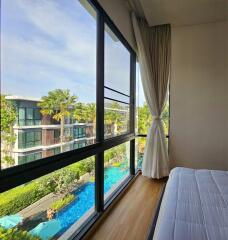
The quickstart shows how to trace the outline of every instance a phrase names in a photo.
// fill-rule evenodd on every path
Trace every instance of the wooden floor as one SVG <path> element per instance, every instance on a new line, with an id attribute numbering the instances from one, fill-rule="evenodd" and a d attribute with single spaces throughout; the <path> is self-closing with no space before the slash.
<path id="1" fill-rule="evenodd" d="M 147 238 L 148 231 L 151 224 L 153 215 L 155 212 L 157 203 L 166 180 L 151 180 L 140 175 L 139 175 L 133 184 L 129 188 L 127 191 L 108 214 L 96 230 L 87 239 L 92 240 L 143 240 Z"/>

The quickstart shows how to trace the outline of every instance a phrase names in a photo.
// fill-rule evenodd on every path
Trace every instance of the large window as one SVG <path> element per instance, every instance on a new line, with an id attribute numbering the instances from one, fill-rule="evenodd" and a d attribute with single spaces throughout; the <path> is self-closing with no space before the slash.
<path id="1" fill-rule="evenodd" d="M 78 123 L 91 124 L 93 129 L 88 136 L 88 138 L 93 137 L 94 141 L 90 141 L 91 144 L 95 143 L 96 137 L 96 50 L 97 14 L 94 8 L 85 1 L 70 0 L 65 2 L 61 0 L 39 1 L 15 0 L 3 0 L 1 3 L 1 93 L 8 105 L 12 106 L 11 116 L 6 115 L 7 124 L 12 130 L 15 125 L 20 129 L 41 125 L 44 138 L 42 142 L 54 145 L 58 143 L 60 145 L 60 152 L 69 151 L 67 143 L 73 141 L 73 127 Z M 4 160 L 1 167 L 6 168 L 18 164 L 14 146 L 20 137 L 16 131 L 6 130 L 11 132 L 12 138 L 8 138 L 8 143 L 1 141 L 1 147 Z M 49 133 L 58 126 L 60 130 L 59 142 L 52 140 L 53 136 L 46 134 L 48 128 Z M 6 155 L 4 150 L 9 146 L 11 146 L 10 154 Z M 83 112 L 79 107 L 83 106 Z M 81 138 L 83 133 L 79 133 Z"/>
<path id="2" fill-rule="evenodd" d="M 6 121 L 1 121 L 1 154 L 0 177 L 0 240 L 3 236 L 10 239 L 14 236 L 25 239 L 55 239 L 82 238 L 84 231 L 88 228 L 101 216 L 112 201 L 125 186 L 134 178 L 135 172 L 135 73 L 136 56 L 134 51 L 120 32 L 98 3 L 93 0 L 72 0 L 64 1 L 60 0 L 38 1 L 16 0 L 2 0 L 1 5 L 1 59 L 1 105 L 3 109 L 0 117 Z M 15 219 L 15 225 L 4 225 L 3 220 L 9 217 Z M 48 225 L 51 231 L 43 230 Z M 49 236 L 43 237 L 48 232 Z"/>
<path id="3" fill-rule="evenodd" d="M 33 108 L 19 107 L 18 110 L 18 125 L 21 126 L 29 126 L 40 125 L 41 123 L 41 118 L 40 109 L 38 108 Z"/>
<path id="4" fill-rule="evenodd" d="M 18 147 L 19 149 L 28 148 L 39 146 L 43 143 L 42 142 L 41 130 L 31 130 L 27 131 L 19 131 L 18 134 Z"/>

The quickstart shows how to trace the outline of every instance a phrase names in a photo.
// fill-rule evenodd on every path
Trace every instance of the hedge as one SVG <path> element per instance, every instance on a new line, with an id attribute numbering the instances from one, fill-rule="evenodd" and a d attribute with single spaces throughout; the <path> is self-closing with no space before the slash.
<path id="1" fill-rule="evenodd" d="M 15 188 L 6 192 L 0 194 L 0 217 L 2 216 L 14 214 L 18 212 L 28 206 L 37 201 L 49 193 L 48 189 L 40 189 L 39 187 L 39 183 L 37 182 L 31 182 L 31 183 L 21 186 Z"/>

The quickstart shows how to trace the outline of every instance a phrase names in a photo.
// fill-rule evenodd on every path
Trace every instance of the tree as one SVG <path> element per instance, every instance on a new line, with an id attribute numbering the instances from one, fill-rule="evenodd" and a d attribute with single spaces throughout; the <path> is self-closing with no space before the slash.
<path id="1" fill-rule="evenodd" d="M 70 94 L 70 90 L 66 89 L 67 90 L 60 89 L 56 89 L 52 91 L 49 91 L 47 96 L 43 96 L 40 103 L 38 103 L 38 106 L 41 107 L 41 113 L 44 115 L 48 115 L 59 122 L 60 122 L 61 126 L 60 135 L 61 148 L 61 152 L 63 152 L 63 143 L 65 140 L 64 133 L 65 119 L 66 117 L 71 115 L 71 114 L 75 108 L 77 100 L 77 96 L 73 95 Z"/>
<path id="2" fill-rule="evenodd" d="M 114 126 L 114 134 L 116 135 L 121 127 L 123 126 L 123 116 L 120 112 L 121 108 L 122 109 L 119 103 L 115 102 L 113 102 L 113 103 L 106 107 L 105 112 L 105 123 L 108 124 L 113 124 Z"/>
<path id="3" fill-rule="evenodd" d="M 79 102 L 77 103 L 76 103 L 74 111 L 73 116 L 79 123 L 83 123 L 87 122 L 86 104 Z"/>
<path id="4" fill-rule="evenodd" d="M 79 169 L 83 174 L 85 172 L 91 174 L 91 172 L 93 172 L 95 168 L 95 165 L 93 157 L 89 157 L 91 158 L 88 158 L 80 162 Z"/>
<path id="5" fill-rule="evenodd" d="M 16 139 L 16 135 L 15 135 L 13 130 L 13 126 L 16 120 L 16 111 L 15 107 L 12 102 L 6 100 L 5 96 L 1 94 L 1 140 L 3 156 L 2 157 L 2 161 L 6 163 L 6 164 L 10 166 L 14 165 L 15 161 L 13 157 L 12 156 L 12 150 L 14 146 Z"/>
<path id="6" fill-rule="evenodd" d="M 93 125 L 93 135 L 95 135 L 96 119 L 96 107 L 95 103 L 86 103 L 88 104 L 81 103 L 77 103 L 74 112 L 73 117 L 80 123 L 92 123 Z"/>
<path id="7" fill-rule="evenodd" d="M 161 117 L 163 121 L 164 131 L 166 135 L 168 135 L 169 123 L 169 106 L 168 102 L 167 102 L 161 115 Z"/>
<path id="8" fill-rule="evenodd" d="M 95 136 L 96 126 L 96 107 L 95 103 L 90 103 L 86 104 L 86 117 L 87 121 L 93 124 L 93 136 Z"/>
<path id="9" fill-rule="evenodd" d="M 148 106 L 145 101 L 143 105 L 143 106 L 138 107 L 138 132 L 141 134 L 147 134 L 148 130 L 151 125 L 152 121 L 152 116 L 149 110 Z"/>

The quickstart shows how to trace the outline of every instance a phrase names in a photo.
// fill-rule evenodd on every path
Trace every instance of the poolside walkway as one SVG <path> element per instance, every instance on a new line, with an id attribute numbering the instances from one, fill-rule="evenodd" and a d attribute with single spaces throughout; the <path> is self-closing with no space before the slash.
<path id="1" fill-rule="evenodd" d="M 50 193 L 42 198 L 36 202 L 27 207 L 19 212 L 18 214 L 23 217 L 23 219 L 29 218 L 35 216 L 33 217 L 38 216 L 43 213 L 50 207 L 53 202 L 63 197 L 64 195 L 59 194 L 57 195 L 53 193 Z"/>

